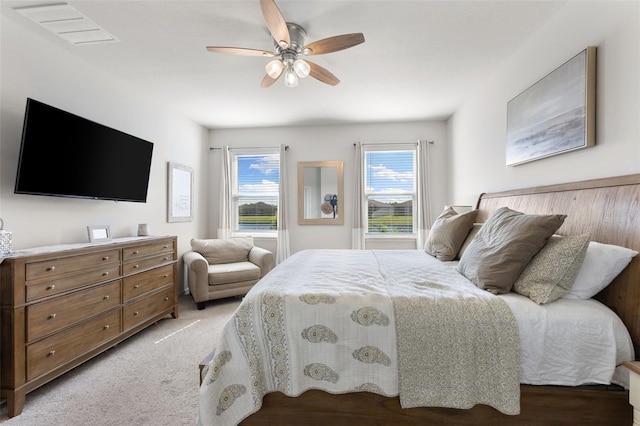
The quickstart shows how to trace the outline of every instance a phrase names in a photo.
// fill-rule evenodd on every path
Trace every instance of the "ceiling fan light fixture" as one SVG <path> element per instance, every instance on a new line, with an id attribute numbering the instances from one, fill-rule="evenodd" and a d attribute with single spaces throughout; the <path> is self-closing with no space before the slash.
<path id="1" fill-rule="evenodd" d="M 309 44 L 305 44 L 307 34 L 303 27 L 293 22 L 287 22 L 276 4 L 276 0 L 260 0 L 263 17 L 270 34 L 274 50 L 270 51 L 248 48 L 217 46 L 207 46 L 207 51 L 237 55 L 250 56 L 277 57 L 265 66 L 266 74 L 263 78 L 260 86 L 264 88 L 272 86 L 284 73 L 284 82 L 286 87 L 297 87 L 299 79 L 310 76 L 323 83 L 333 86 L 337 85 L 340 81 L 336 76 L 318 64 L 301 59 L 307 55 L 318 55 L 330 53 L 350 48 L 363 43 L 365 39 L 363 33 L 352 33 L 333 36 L 318 40 Z"/>
<path id="2" fill-rule="evenodd" d="M 285 71 L 284 78 L 284 83 L 285 87 L 297 87 L 298 85 L 298 76 L 293 68 L 294 67 L 288 66 Z"/>
<path id="3" fill-rule="evenodd" d="M 280 59 L 275 59 L 271 61 L 264 67 L 266 72 L 271 78 L 276 79 L 279 77 L 282 72 L 284 68 L 284 65 Z"/>
<path id="4" fill-rule="evenodd" d="M 298 77 L 303 78 L 307 77 L 310 73 L 310 65 L 305 61 L 301 59 L 297 59 L 293 64 L 293 68 Z"/>

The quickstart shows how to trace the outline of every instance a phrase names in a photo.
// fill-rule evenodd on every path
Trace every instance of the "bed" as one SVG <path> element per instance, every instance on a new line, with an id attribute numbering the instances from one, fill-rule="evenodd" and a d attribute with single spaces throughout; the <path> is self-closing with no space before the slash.
<path id="1" fill-rule="evenodd" d="M 226 328 L 204 373 L 200 399 L 200 423 L 205 424 L 397 424 L 631 424 L 632 411 L 624 385 L 624 372 L 614 365 L 600 366 L 574 380 L 545 376 L 545 368 L 529 370 L 519 363 L 535 359 L 536 344 L 525 345 L 517 334 L 523 322 L 504 313 L 504 304 L 512 313 L 527 309 L 526 302 L 511 294 L 497 297 L 479 295 L 470 308 L 455 305 L 458 294 L 451 296 L 453 317 L 471 317 L 463 326 L 449 327 L 463 332 L 450 341 L 456 349 L 438 361 L 434 354 L 446 350 L 430 340 L 430 351 L 403 346 L 401 337 L 388 337 L 381 329 L 395 329 L 424 340 L 425 329 L 415 323 L 413 302 L 417 293 L 432 292 L 448 295 L 451 290 L 440 285 L 451 281 L 466 292 L 474 293 L 473 285 L 458 273 L 459 265 L 438 261 L 420 251 L 388 253 L 352 250 L 346 262 L 341 251 L 315 251 L 291 256 L 292 269 L 276 268 L 249 293 Z M 528 214 L 567 215 L 556 233 L 565 237 L 587 233 L 592 241 L 640 250 L 640 174 L 480 195 L 475 222 L 486 222 L 497 211 L 504 207 Z M 624 330 L 601 349 L 589 349 L 595 355 L 612 346 L 615 365 L 635 357 L 640 334 L 640 319 L 636 312 L 640 295 L 640 267 L 637 255 L 613 282 L 588 302 L 612 322 L 610 327 Z M 495 325 L 471 329 L 475 309 L 493 312 Z M 466 368 L 466 344 L 471 344 L 472 354 L 485 364 Z M 409 265 L 431 263 L 435 275 L 415 280 L 427 271 Z M 433 381 L 452 388 L 445 392 L 424 391 Z M 564 311 L 572 302 L 561 300 L 548 304 L 548 308 Z M 436 315 L 432 320 L 444 327 L 457 321 Z M 293 332 L 285 322 L 294 322 L 300 317 L 300 325 Z M 412 271 L 413 279 L 398 278 L 403 270 Z M 295 349 L 294 340 L 305 342 L 307 349 Z M 419 369 L 425 363 L 433 363 L 427 374 Z M 347 325 L 336 318 L 341 315 L 351 318 Z M 455 397 L 441 401 L 439 392 Z M 402 380 L 386 373 L 395 369 Z M 442 327 L 427 328 L 430 336 Z M 479 352 L 479 342 L 491 342 Z M 474 342 L 468 342 L 480 333 L 487 333 Z M 392 287 L 392 298 L 382 297 Z M 551 338 L 562 348 L 562 338 Z M 328 280 L 338 287 L 330 291 Z M 307 284 L 296 281 L 302 274 Z M 386 282 L 380 285 L 379 276 L 386 277 Z M 582 351 L 573 348 L 576 357 Z M 292 371 L 303 372 L 298 378 Z"/>

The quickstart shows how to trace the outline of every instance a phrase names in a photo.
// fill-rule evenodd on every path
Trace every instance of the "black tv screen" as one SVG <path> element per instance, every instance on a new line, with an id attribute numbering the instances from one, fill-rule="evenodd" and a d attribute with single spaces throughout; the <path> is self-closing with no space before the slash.
<path id="1" fill-rule="evenodd" d="M 27 100 L 15 188 L 14 193 L 138 202 L 146 202 L 153 147 L 152 143 L 32 99 Z"/>

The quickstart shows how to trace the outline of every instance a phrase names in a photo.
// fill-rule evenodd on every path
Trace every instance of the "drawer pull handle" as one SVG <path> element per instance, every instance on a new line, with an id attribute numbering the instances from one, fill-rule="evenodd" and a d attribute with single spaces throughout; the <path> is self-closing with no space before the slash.
<path id="1" fill-rule="evenodd" d="M 135 289 L 137 289 L 141 286 L 137 284 L 136 284 L 132 287 Z"/>
<path id="2" fill-rule="evenodd" d="M 136 255 L 140 253 L 138 252 L 140 251 L 136 250 L 135 251 L 134 250 L 132 254 Z"/>
<path id="3" fill-rule="evenodd" d="M 105 261 L 109 260 L 109 256 L 105 256 L 101 259 Z"/>
<path id="4" fill-rule="evenodd" d="M 136 269 L 140 267 L 138 266 L 140 265 L 136 264 L 134 266 L 133 264 L 133 269 Z"/>
<path id="5" fill-rule="evenodd" d="M 55 289 L 55 285 L 52 284 L 52 285 L 47 286 L 46 289 L 47 290 L 51 290 Z"/>
<path id="6" fill-rule="evenodd" d="M 169 297 L 165 297 L 164 300 L 164 301 L 168 301 L 169 299 Z"/>
<path id="7" fill-rule="evenodd" d="M 132 314 L 135 316 L 137 316 L 139 313 L 139 311 L 136 311 Z"/>
<path id="8" fill-rule="evenodd" d="M 47 355 L 48 356 L 54 356 L 56 352 L 55 350 L 51 350 Z"/>
<path id="9" fill-rule="evenodd" d="M 164 278 L 168 278 L 168 274 L 164 274 L 163 276 Z"/>
<path id="10" fill-rule="evenodd" d="M 46 271 L 53 271 L 55 270 L 55 266 L 49 266 L 51 267 L 48 267 L 47 266 Z"/>
<path id="11" fill-rule="evenodd" d="M 48 318 L 49 319 L 55 319 L 57 315 L 56 313 L 52 313 L 54 314 L 50 314 Z"/>
<path id="12" fill-rule="evenodd" d="M 168 248 L 168 245 L 164 245 L 163 248 L 166 249 Z"/>
<path id="13" fill-rule="evenodd" d="M 103 300 L 109 300 L 110 299 L 110 295 L 107 295 L 103 297 Z"/>
<path id="14" fill-rule="evenodd" d="M 109 271 L 104 271 L 102 275 L 104 276 L 108 276 L 109 275 Z"/>
<path id="15" fill-rule="evenodd" d="M 108 324 L 104 326 L 104 330 L 109 330 L 110 328 L 110 324 L 109 326 Z"/>
<path id="16" fill-rule="evenodd" d="M 165 261 L 169 260 L 169 257 L 164 257 L 163 261 L 164 260 Z"/>

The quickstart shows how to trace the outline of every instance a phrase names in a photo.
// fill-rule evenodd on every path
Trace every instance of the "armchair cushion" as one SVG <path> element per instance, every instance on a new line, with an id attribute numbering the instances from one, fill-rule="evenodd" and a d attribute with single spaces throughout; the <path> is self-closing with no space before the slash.
<path id="1" fill-rule="evenodd" d="M 253 237 L 235 237 L 237 238 L 219 239 L 191 239 L 191 245 L 193 250 L 203 255 L 210 265 L 215 264 L 223 264 L 247 261 L 250 252 L 253 247 Z"/>
<path id="2" fill-rule="evenodd" d="M 261 271 L 259 267 L 249 261 L 240 262 L 223 264 L 217 264 L 209 265 L 208 274 L 208 279 L 209 285 L 215 285 L 254 280 L 257 281 L 261 278 Z"/>

